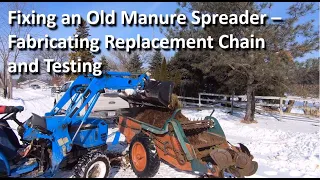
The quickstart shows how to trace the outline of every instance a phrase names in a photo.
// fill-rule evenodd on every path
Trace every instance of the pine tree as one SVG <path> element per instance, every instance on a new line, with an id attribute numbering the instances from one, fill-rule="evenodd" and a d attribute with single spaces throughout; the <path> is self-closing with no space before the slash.
<path id="1" fill-rule="evenodd" d="M 316 8 L 315 3 L 293 3 L 287 10 L 288 17 L 281 23 L 268 23 L 262 26 L 225 26 L 217 24 L 216 26 L 209 26 L 204 29 L 192 26 L 186 28 L 176 29 L 169 27 L 166 34 L 169 38 L 174 37 L 185 38 L 206 37 L 210 35 L 213 39 L 219 39 L 221 35 L 230 34 L 239 39 L 245 37 L 250 38 L 251 33 L 256 37 L 265 39 L 267 49 L 260 50 L 225 50 L 219 47 L 218 41 L 212 43 L 216 47 L 214 51 L 208 49 L 196 50 L 192 51 L 186 50 L 179 51 L 175 65 L 179 65 L 183 81 L 192 85 L 192 89 L 196 89 L 198 82 L 201 86 L 205 77 L 212 77 L 214 72 L 221 75 L 227 81 L 220 80 L 227 88 L 240 87 L 244 87 L 247 98 L 246 114 L 243 122 L 250 123 L 254 122 L 255 106 L 255 95 L 261 92 L 262 88 L 274 91 L 275 94 L 280 93 L 273 90 L 277 89 L 282 91 L 287 87 L 294 65 L 293 59 L 301 57 L 309 53 L 319 49 L 319 29 L 314 27 L 314 20 L 310 19 L 305 21 L 299 21 L 309 14 L 316 12 Z M 204 3 L 200 2 L 192 2 L 188 3 L 181 3 L 181 7 L 191 11 L 197 10 L 205 14 L 243 14 L 244 10 L 248 10 L 250 13 L 261 14 L 265 8 L 270 7 L 269 3 L 239 2 L 208 2 Z M 231 84 L 228 87 L 227 83 Z"/>
<path id="2" fill-rule="evenodd" d="M 140 72 L 142 68 L 142 63 L 143 65 L 142 61 L 141 61 L 139 56 L 138 53 L 134 53 L 129 62 L 127 66 L 127 70 L 130 72 Z"/>
<path id="3" fill-rule="evenodd" d="M 161 66 L 158 67 L 152 72 L 151 77 L 154 79 L 159 80 L 160 78 L 160 76 Z"/>
<path id="4" fill-rule="evenodd" d="M 82 63 L 87 62 L 93 63 L 93 59 L 95 56 L 91 53 L 89 49 L 83 48 L 74 48 L 73 47 L 72 52 L 69 53 L 69 62 L 71 62 L 73 61 Z M 76 28 L 76 32 L 74 35 L 74 36 L 78 35 L 78 44 L 80 44 L 80 39 L 84 39 L 89 37 L 90 36 L 89 31 L 89 27 L 87 23 L 84 19 L 81 19 L 81 24 Z M 75 75 L 71 75 L 70 74 L 69 79 L 75 79 L 76 77 Z"/>
<path id="5" fill-rule="evenodd" d="M 159 80 L 164 81 L 168 80 L 168 76 L 167 65 L 166 60 L 167 59 L 163 58 L 161 65 L 160 77 Z"/>
<path id="6" fill-rule="evenodd" d="M 150 70 L 152 75 L 155 79 L 159 78 L 160 74 L 160 71 L 162 60 L 163 57 L 161 52 L 159 51 L 155 51 L 149 64 L 149 70 Z"/>
<path id="7" fill-rule="evenodd" d="M 109 64 L 105 55 L 101 56 L 99 63 L 100 61 L 102 65 L 102 70 L 105 71 L 109 71 L 110 69 Z"/>

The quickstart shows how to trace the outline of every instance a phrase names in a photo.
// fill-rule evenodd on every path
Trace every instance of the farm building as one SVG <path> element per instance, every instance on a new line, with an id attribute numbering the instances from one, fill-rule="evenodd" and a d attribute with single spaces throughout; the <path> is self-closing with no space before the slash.
<path id="1" fill-rule="evenodd" d="M 44 88 L 48 86 L 48 83 L 45 82 L 37 79 L 31 79 L 33 80 L 29 80 L 18 83 L 17 86 L 19 88 L 23 88 L 21 89 L 27 88 L 31 88 L 37 86 L 41 88 L 41 89 Z"/>

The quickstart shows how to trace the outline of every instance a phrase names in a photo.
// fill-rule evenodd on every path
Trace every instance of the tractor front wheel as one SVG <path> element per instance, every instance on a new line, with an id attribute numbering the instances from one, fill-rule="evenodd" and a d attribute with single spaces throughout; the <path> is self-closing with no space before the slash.
<path id="1" fill-rule="evenodd" d="M 156 148 L 152 140 L 147 136 L 141 133 L 135 136 L 130 144 L 129 151 L 129 157 L 131 166 L 135 174 L 140 178 L 149 178 L 155 176 L 159 169 L 160 165 L 160 159 L 157 153 Z"/>
<path id="2" fill-rule="evenodd" d="M 74 172 L 76 178 L 106 178 L 109 176 L 110 166 L 110 162 L 107 156 L 101 152 L 95 152 L 84 155 L 81 159 L 80 157 L 80 159 L 75 167 Z"/>

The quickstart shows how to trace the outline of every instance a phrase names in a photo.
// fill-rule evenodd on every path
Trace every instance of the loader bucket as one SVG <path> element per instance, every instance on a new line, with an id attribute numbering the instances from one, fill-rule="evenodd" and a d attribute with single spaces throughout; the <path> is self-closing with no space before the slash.
<path id="1" fill-rule="evenodd" d="M 144 93 L 136 93 L 132 95 L 128 96 L 120 95 L 121 98 L 125 100 L 130 104 L 135 105 L 140 105 L 164 107 L 168 107 L 171 101 L 171 95 L 173 90 L 173 86 L 174 86 L 173 82 L 167 81 L 154 81 L 150 80 L 145 83 Z"/>

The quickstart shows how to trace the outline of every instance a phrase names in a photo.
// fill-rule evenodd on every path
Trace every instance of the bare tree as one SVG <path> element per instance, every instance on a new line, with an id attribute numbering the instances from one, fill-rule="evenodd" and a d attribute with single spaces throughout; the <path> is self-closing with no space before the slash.
<path id="1" fill-rule="evenodd" d="M 113 60 L 110 61 L 112 61 L 116 64 L 118 72 L 119 71 L 128 71 L 128 64 L 132 58 L 134 54 L 135 53 L 128 53 L 125 51 L 111 51 L 109 58 Z M 145 51 L 137 50 L 135 51 L 139 56 L 140 58 L 143 63 L 149 63 L 150 58 L 152 54 L 151 53 L 153 52 L 149 51 Z M 118 61 L 118 63 L 115 62 Z"/>
<path id="2" fill-rule="evenodd" d="M 27 34 L 29 34 L 33 26 L 23 26 L 15 24 L 10 26 L 8 23 L 8 11 L 15 11 L 19 10 L 24 13 L 31 11 L 32 6 L 33 5 L 25 2 L 12 2 L 8 3 L 6 2 L 4 3 L 0 3 L 0 25 L 1 23 L 0 30 L 0 58 L 3 65 L 3 72 L 0 78 L 0 80 L 4 88 L 4 94 L 5 98 L 12 98 L 12 79 L 11 74 L 7 72 L 9 62 L 17 62 L 18 58 L 22 53 L 19 48 L 9 49 L 8 39 L 11 34 L 15 35 L 19 38 L 26 38 Z"/>
<path id="3" fill-rule="evenodd" d="M 108 66 L 111 72 L 112 71 L 120 71 L 119 68 L 120 70 L 120 66 L 118 62 L 117 64 L 114 60 L 113 61 L 114 57 L 110 55 L 105 55 L 101 54 L 101 56 L 97 57 L 97 59 L 101 59 L 101 58 L 103 55 L 106 59 Z"/>
<path id="4" fill-rule="evenodd" d="M 56 79 L 53 81 L 58 81 L 56 80 L 62 81 L 63 77 L 63 75 L 61 74 L 57 74 L 51 71 L 50 75 L 47 70 L 47 65 L 48 64 L 44 63 L 44 59 L 53 59 L 54 64 L 55 63 L 57 62 L 59 63 L 68 62 L 69 56 L 68 58 L 68 53 L 67 51 L 57 50 L 48 50 L 46 49 L 42 50 L 38 50 L 30 52 L 24 61 L 31 62 L 35 61 L 35 59 L 38 59 L 39 63 L 39 73 L 33 74 L 27 74 L 23 76 L 27 79 L 40 79 L 46 81 L 50 81 L 54 79 Z"/>
<path id="5" fill-rule="evenodd" d="M 53 62 L 63 63 L 64 62 L 68 62 L 69 56 L 68 58 L 68 53 L 67 51 L 57 50 L 37 50 L 32 53 L 30 57 L 32 60 L 30 61 L 35 61 L 33 60 L 38 59 L 40 62 L 40 71 L 42 75 L 44 71 L 46 74 L 47 72 L 47 64 L 43 63 L 44 59 L 53 59 Z"/>
<path id="6" fill-rule="evenodd" d="M 127 65 L 130 60 L 131 56 L 130 54 L 124 51 L 111 51 L 110 54 L 109 58 L 112 59 L 113 59 L 116 65 L 118 71 L 127 71 Z M 118 63 L 115 62 L 116 61 L 118 61 Z"/>

